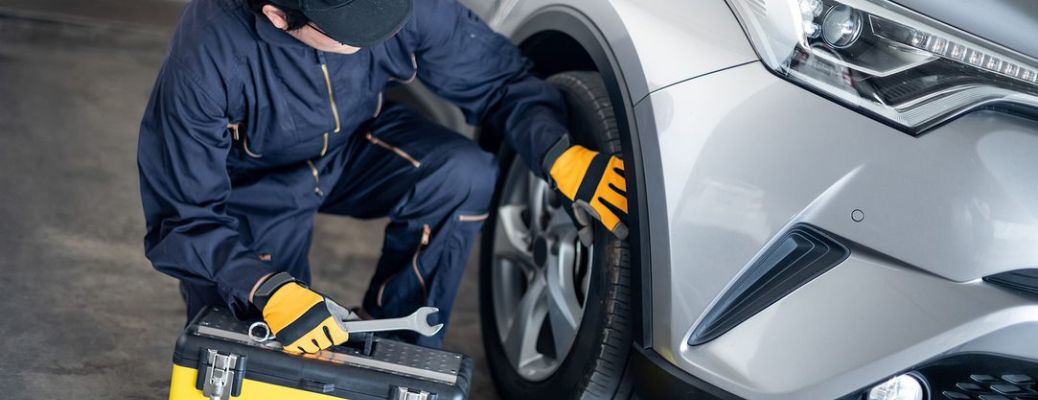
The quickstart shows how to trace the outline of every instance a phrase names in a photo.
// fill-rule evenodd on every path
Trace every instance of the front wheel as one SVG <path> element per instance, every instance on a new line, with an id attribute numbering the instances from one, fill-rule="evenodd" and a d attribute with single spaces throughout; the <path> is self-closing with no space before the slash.
<path id="1" fill-rule="evenodd" d="M 591 246 L 585 246 L 578 240 L 576 228 L 555 194 L 542 179 L 533 175 L 525 164 L 506 149 L 501 154 L 503 180 L 496 196 L 489 227 L 483 236 L 481 252 L 480 294 L 482 330 L 488 363 L 499 392 L 505 399 L 625 399 L 630 397 L 630 384 L 625 372 L 632 338 L 631 277 L 627 243 L 617 239 L 600 225 L 595 227 Z M 613 154 L 621 153 L 619 134 L 605 84 L 596 72 L 568 72 L 547 79 L 562 92 L 569 106 L 571 134 L 576 142 L 595 150 Z"/>

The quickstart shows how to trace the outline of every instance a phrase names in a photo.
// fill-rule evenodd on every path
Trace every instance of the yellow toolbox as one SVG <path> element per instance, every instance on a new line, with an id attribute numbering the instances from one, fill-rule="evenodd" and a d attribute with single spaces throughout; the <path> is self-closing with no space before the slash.
<path id="1" fill-rule="evenodd" d="M 342 399 L 365 400 L 387 399 L 400 400 L 461 400 L 467 398 L 473 367 L 472 358 L 459 354 L 427 348 L 381 338 L 369 338 L 353 347 L 337 346 L 313 355 L 296 355 L 283 352 L 275 341 L 260 343 L 249 336 L 250 322 L 239 321 L 222 308 L 207 308 L 195 317 L 179 338 L 176 344 L 169 399 L 176 400 L 243 399 L 248 400 L 337 400 Z"/>

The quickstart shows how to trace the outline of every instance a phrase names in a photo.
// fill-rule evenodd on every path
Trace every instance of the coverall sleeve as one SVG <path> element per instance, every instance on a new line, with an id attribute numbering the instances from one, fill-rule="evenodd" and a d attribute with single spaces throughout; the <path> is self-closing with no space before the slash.
<path id="1" fill-rule="evenodd" d="M 567 133 L 565 104 L 559 91 L 530 73 L 531 64 L 507 38 L 491 30 L 477 15 L 454 0 L 415 1 L 416 30 L 420 39 L 415 54 L 419 79 L 435 93 L 460 107 L 471 125 L 487 123 L 496 131 L 502 133 L 506 142 L 521 156 L 536 174 L 546 177 L 546 171 L 542 171 L 541 162 L 546 152 L 563 134 Z"/>
<path id="2" fill-rule="evenodd" d="M 147 227 L 145 239 L 145 254 L 157 270 L 190 283 L 214 286 L 235 315 L 242 315 L 250 309 L 248 296 L 255 283 L 274 269 L 242 243 L 239 235 L 237 219 L 226 214 L 225 203 L 232 191 L 226 164 L 232 141 L 226 128 L 225 95 L 214 94 L 213 85 L 200 85 L 195 74 L 171 56 L 160 71 L 140 128 L 138 158 L 141 194 Z"/>

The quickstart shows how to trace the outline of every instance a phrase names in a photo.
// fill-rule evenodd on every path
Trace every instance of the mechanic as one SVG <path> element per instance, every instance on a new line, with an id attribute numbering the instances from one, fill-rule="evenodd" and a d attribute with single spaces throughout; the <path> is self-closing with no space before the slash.
<path id="1" fill-rule="evenodd" d="M 470 124 L 485 124 L 500 133 L 537 175 L 550 180 L 572 205 L 575 217 L 584 225 L 593 217 L 619 236 L 625 235 L 626 186 L 621 159 L 569 143 L 562 94 L 530 73 L 530 65 L 515 46 L 454 0 L 197 0 L 190 3 L 181 18 L 146 109 L 140 129 L 138 160 L 143 205 L 147 226 L 145 253 L 157 270 L 180 279 L 189 319 L 205 305 L 227 306 L 239 319 L 262 317 L 289 351 L 312 353 L 347 340 L 348 334 L 332 322 L 330 307 L 339 306 L 310 288 L 308 256 L 316 212 L 364 218 L 390 217 L 379 262 L 358 314 L 375 318 L 404 317 L 423 305 L 440 308 L 439 322 L 447 322 L 472 243 L 488 213 L 498 172 L 495 157 L 467 138 L 429 121 L 407 106 L 383 102 L 383 91 L 394 81 L 420 80 L 432 91 L 462 108 Z M 421 345 L 440 347 L 445 329 L 434 337 L 406 337 Z"/>

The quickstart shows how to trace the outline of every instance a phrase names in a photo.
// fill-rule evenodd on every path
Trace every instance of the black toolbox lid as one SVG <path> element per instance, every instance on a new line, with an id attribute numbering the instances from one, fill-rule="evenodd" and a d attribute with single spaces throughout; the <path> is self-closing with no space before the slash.
<path id="1" fill-rule="evenodd" d="M 178 339 L 173 358 L 175 364 L 204 371 L 206 350 L 215 350 L 222 354 L 235 354 L 245 360 L 244 378 L 334 396 L 353 399 L 386 399 L 395 394 L 399 387 L 436 394 L 436 400 L 461 399 L 467 398 L 473 367 L 472 359 L 465 355 L 417 346 L 376 337 L 370 354 L 364 354 L 364 349 L 338 346 L 314 355 L 295 355 L 281 351 L 279 345 L 259 343 L 249 338 L 247 331 L 251 322 L 239 321 L 224 309 L 214 307 L 203 310 L 189 325 Z"/>

